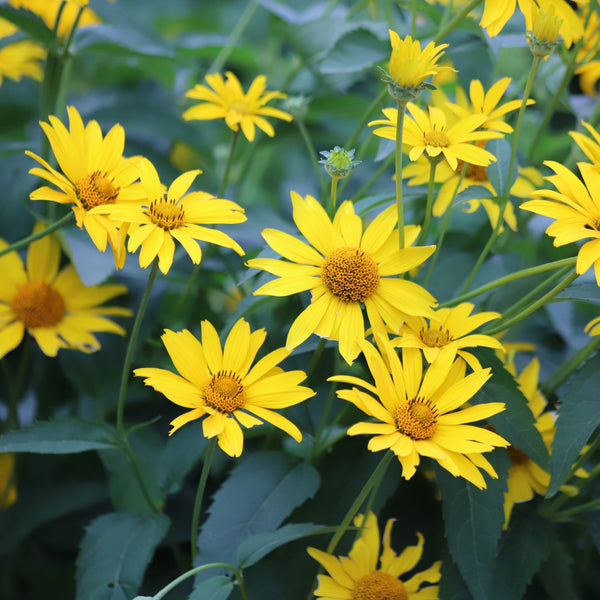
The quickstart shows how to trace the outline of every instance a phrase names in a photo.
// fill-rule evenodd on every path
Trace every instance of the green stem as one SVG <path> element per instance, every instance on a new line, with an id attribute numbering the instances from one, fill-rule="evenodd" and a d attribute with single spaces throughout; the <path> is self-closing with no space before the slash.
<path id="1" fill-rule="evenodd" d="M 58 29 L 60 22 L 61 17 L 65 7 L 67 4 L 67 0 L 63 0 L 57 11 L 55 19 L 52 30 L 55 36 L 57 35 Z"/>
<path id="2" fill-rule="evenodd" d="M 559 521 L 568 520 L 572 517 L 582 512 L 600 509 L 600 499 L 596 499 L 580 505 L 555 513 L 554 519 Z"/>
<path id="3" fill-rule="evenodd" d="M 202 469 L 194 504 L 191 527 L 191 551 L 192 565 L 197 552 L 197 542 L 199 522 L 200 512 L 202 506 L 203 496 L 213 457 L 218 441 L 217 436 L 210 439 L 205 455 Z"/>
<path id="4" fill-rule="evenodd" d="M 233 163 L 233 158 L 237 141 L 239 137 L 239 131 L 232 131 L 232 137 L 228 156 L 222 180 L 219 191 L 218 198 L 223 198 L 227 187 L 231 167 Z"/>
<path id="5" fill-rule="evenodd" d="M 427 195 L 425 216 L 421 232 L 415 245 L 417 246 L 421 245 L 424 241 L 429 227 L 433 204 L 433 195 L 435 184 L 435 173 L 440 160 L 430 160 L 430 170 Z"/>
<path id="6" fill-rule="evenodd" d="M 438 32 L 433 41 L 437 44 L 447 36 L 469 13 L 480 4 L 484 0 L 472 0 L 470 4 L 463 8 L 463 10 L 456 15 L 442 30 Z"/>
<path id="7" fill-rule="evenodd" d="M 336 209 L 337 194 L 337 190 L 338 178 L 336 177 L 331 177 L 331 181 L 330 204 L 330 216 L 332 220 L 334 216 Z"/>
<path id="8" fill-rule="evenodd" d="M 476 262 L 463 288 L 462 293 L 466 292 L 469 288 L 476 274 L 483 263 L 492 246 L 498 237 L 503 224 L 505 209 L 510 197 L 510 192 L 512 185 L 516 162 L 516 155 L 523 117 L 531 91 L 532 87 L 541 59 L 540 57 L 534 56 L 528 78 L 526 84 L 513 135 L 512 145 L 505 192 L 504 196 L 498 198 L 499 202 L 499 216 L 495 227 L 489 239 Z"/>
<path id="9" fill-rule="evenodd" d="M 317 159 L 318 156 L 303 119 L 295 119 L 295 122 L 300 132 L 307 149 L 308 153 L 317 176 L 322 190 L 324 190 L 326 186 L 326 179 L 323 174 L 323 170 Z"/>
<path id="10" fill-rule="evenodd" d="M 411 0 L 411 35 L 413 39 L 416 39 L 417 31 L 417 5 L 416 0 Z"/>
<path id="11" fill-rule="evenodd" d="M 40 239 L 41 239 L 57 230 L 74 220 L 74 213 L 71 211 L 60 219 L 47 227 L 18 241 L 11 244 L 0 250 L 0 257 L 10 252 L 18 250 Z"/>
<path id="12" fill-rule="evenodd" d="M 404 223 L 403 191 L 402 180 L 402 150 L 403 128 L 404 118 L 406 106 L 406 102 L 398 101 L 397 107 L 396 141 L 394 154 L 395 158 L 395 170 L 396 180 L 395 184 L 396 192 L 397 214 L 399 238 L 399 249 L 403 250 L 405 246 Z"/>
<path id="13" fill-rule="evenodd" d="M 514 324 L 525 318 L 540 308 L 564 289 L 578 277 L 577 273 L 573 272 L 560 283 L 547 293 L 517 315 L 505 321 L 503 320 L 498 324 L 481 331 L 487 335 L 492 335 L 507 329 Z"/>
<path id="14" fill-rule="evenodd" d="M 62 58 L 65 59 L 68 55 L 69 50 L 76 30 L 78 26 L 80 19 L 84 9 L 84 7 L 80 6 L 77 14 L 73 22 L 72 26 L 70 30 L 67 38 L 63 46 L 62 53 Z"/>
<path id="15" fill-rule="evenodd" d="M 243 599 L 247 600 L 247 595 L 243 583 L 243 579 L 240 571 L 230 564 L 218 562 L 216 563 L 210 563 L 197 567 L 193 568 L 175 579 L 163 588 L 156 594 L 152 596 L 152 600 L 161 600 L 168 593 L 182 582 L 200 572 L 214 568 L 224 568 L 233 572 L 241 594 Z"/>

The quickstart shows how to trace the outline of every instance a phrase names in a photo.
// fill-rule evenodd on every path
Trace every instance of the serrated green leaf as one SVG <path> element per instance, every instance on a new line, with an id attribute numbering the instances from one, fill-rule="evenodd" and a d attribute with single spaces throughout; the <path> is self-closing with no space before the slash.
<path id="1" fill-rule="evenodd" d="M 472 403 L 477 404 L 492 402 L 503 402 L 507 405 L 504 411 L 488 419 L 497 432 L 504 437 L 514 446 L 522 451 L 544 470 L 550 472 L 550 459 L 547 448 L 539 432 L 535 427 L 535 420 L 525 397 L 519 388 L 513 376 L 503 367 L 502 363 L 491 350 L 478 348 L 473 351 L 484 367 L 492 367 L 492 376 L 472 399 Z"/>
<path id="2" fill-rule="evenodd" d="M 545 520 L 533 513 L 511 518 L 510 527 L 501 540 L 499 553 L 492 580 L 492 590 L 491 599 L 496 600 L 504 600 L 508 598 L 522 598 L 527 586 L 548 554 L 554 537 L 554 531 Z"/>
<path id="3" fill-rule="evenodd" d="M 310 523 L 299 523 L 295 524 L 288 524 L 272 532 L 265 532 L 251 537 L 247 539 L 239 546 L 237 554 L 237 563 L 239 568 L 243 569 L 251 566 L 275 549 L 289 542 L 311 534 L 323 532 L 323 527 Z"/>
<path id="4" fill-rule="evenodd" d="M 376 63 L 383 60 L 387 56 L 387 52 L 380 40 L 371 33 L 363 30 L 359 30 L 351 33 L 343 37 L 332 49 L 327 55 L 320 65 L 319 69 L 321 73 L 327 74 L 344 73 L 351 73 L 365 70 L 370 68 Z"/>
<path id="5" fill-rule="evenodd" d="M 198 584 L 192 593 L 188 596 L 188 600 L 226 600 L 234 589 L 234 585 L 230 577 L 219 575 L 210 578 Z"/>
<path id="6" fill-rule="evenodd" d="M 464 580 L 461 575 L 457 566 L 449 555 L 445 555 L 442 559 L 440 584 L 439 591 L 439 600 L 472 600 L 472 597 Z"/>
<path id="7" fill-rule="evenodd" d="M 574 462 L 596 428 L 600 423 L 600 397 L 597 392 L 600 387 L 600 355 L 597 355 L 586 363 L 583 368 L 574 374 L 564 395 L 560 399 L 560 405 L 557 412 L 556 431 L 552 446 L 552 463 L 551 478 L 546 497 L 552 497 L 564 482 Z"/>
<path id="8" fill-rule="evenodd" d="M 0 436 L 0 452 L 25 452 L 45 454 L 67 454 L 84 452 L 89 450 L 112 449 L 119 446 L 117 430 L 108 424 L 75 418 L 46 422 L 39 422 L 29 427 L 7 433 Z"/>
<path id="9" fill-rule="evenodd" d="M 12 7 L 4 5 L 0 5 L 0 17 L 1 17 L 11 22 L 28 35 L 33 40 L 38 41 L 49 47 L 56 39 L 52 31 L 46 25 L 42 19 L 34 13 L 27 10 L 18 10 Z"/>
<path id="10" fill-rule="evenodd" d="M 491 596 L 491 582 L 494 562 L 498 552 L 498 546 L 504 520 L 504 495 L 506 491 L 506 474 L 510 463 L 506 451 L 501 449 L 485 454 L 499 475 L 499 479 L 492 479 L 486 476 L 487 489 L 480 490 L 461 477 L 456 478 L 440 467 L 436 465 L 436 478 L 441 492 L 446 535 L 452 557 L 465 581 L 474 600 L 489 600 Z"/>
<path id="11" fill-rule="evenodd" d="M 76 584 L 76 600 L 128 600 L 136 595 L 143 578 L 145 570 L 153 555 L 156 547 L 162 540 L 169 526 L 169 519 L 164 515 L 149 515 L 145 516 L 133 513 L 110 513 L 97 518 L 87 527 L 77 561 Z"/>
<path id="12" fill-rule="evenodd" d="M 505 139 L 495 139 L 489 141 L 486 145 L 486 149 L 492 153 L 496 157 L 496 161 L 491 163 L 487 168 L 486 172 L 490 182 L 499 197 L 504 196 L 507 190 L 511 188 L 518 171 L 514 168 L 513 181 L 507 186 L 508 180 L 509 169 L 511 150 L 511 146 Z"/>
<path id="13" fill-rule="evenodd" d="M 572 553 L 565 545 L 558 541 L 550 549 L 549 555 L 540 568 L 540 579 L 548 595 L 549 600 L 563 600 L 567 598 L 579 598 L 575 585 L 571 566 L 574 561 Z"/>

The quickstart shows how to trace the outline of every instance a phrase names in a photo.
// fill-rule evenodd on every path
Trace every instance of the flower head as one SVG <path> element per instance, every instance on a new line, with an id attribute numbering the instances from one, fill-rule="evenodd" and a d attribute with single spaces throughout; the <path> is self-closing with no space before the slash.
<path id="1" fill-rule="evenodd" d="M 166 274 L 169 270 L 173 262 L 176 240 L 184 247 L 194 264 L 200 264 L 202 252 L 197 240 L 203 240 L 233 249 L 242 256 L 244 252 L 233 239 L 223 232 L 203 226 L 209 224 L 239 223 L 246 220 L 243 209 L 232 201 L 217 198 L 205 192 L 187 192 L 200 170 L 187 171 L 175 179 L 166 192 L 152 163 L 148 159 L 142 158 L 137 162 L 145 198 L 141 203 L 103 205 L 96 208 L 94 213 L 108 215 L 112 219 L 129 224 L 128 252 L 134 252 L 141 246 L 139 261 L 140 267 L 145 268 L 158 256 L 160 270 Z"/>
<path id="2" fill-rule="evenodd" d="M 556 190 L 539 190 L 532 193 L 538 198 L 521 204 L 521 208 L 556 220 L 546 228 L 546 233 L 554 239 L 554 246 L 560 246 L 577 241 L 593 238 L 582 245 L 577 255 L 576 272 L 583 275 L 593 264 L 597 283 L 600 285 L 600 172 L 592 164 L 578 163 L 583 181 L 563 165 L 553 161 L 544 161 L 546 165 L 554 171 L 555 175 L 545 178 L 555 186 Z"/>
<path id="3" fill-rule="evenodd" d="M 253 142 L 255 135 L 255 125 L 271 137 L 275 136 L 273 126 L 263 117 L 278 118 L 287 121 L 292 121 L 292 116 L 282 110 L 265 105 L 275 98 L 286 98 L 285 94 L 277 91 L 265 92 L 266 78 L 263 74 L 255 78 L 247 93 L 244 92 L 238 79 L 232 72 L 226 72 L 226 80 L 218 73 L 204 76 L 209 86 L 198 84 L 186 93 L 186 97 L 202 101 L 202 103 L 192 107 L 185 111 L 182 117 L 186 120 L 210 120 L 223 118 L 228 126 L 234 131 L 241 129 L 248 141 Z"/>
<path id="4" fill-rule="evenodd" d="M 119 125 L 114 125 L 104 138 L 97 122 L 92 120 L 85 126 L 76 108 L 68 106 L 69 130 L 54 116 L 49 117 L 50 123 L 39 122 L 49 141 L 62 173 L 56 170 L 42 158 L 29 151 L 25 152 L 44 167 L 35 167 L 29 172 L 48 181 L 59 189 L 43 186 L 33 191 L 30 196 L 32 200 L 45 200 L 72 205 L 78 227 L 85 228 L 98 249 L 104 252 L 109 242 L 113 251 L 117 268 L 121 268 L 125 260 L 124 244 L 126 229 L 123 224 L 112 221 L 103 215 L 89 213 L 95 206 L 140 201 L 143 197 L 143 190 L 137 181 L 139 175 L 136 158 L 123 158 L 125 138 L 124 129 Z"/>
<path id="5" fill-rule="evenodd" d="M 136 376 L 146 378 L 143 382 L 163 394 L 171 401 L 190 410 L 172 421 L 170 434 L 192 420 L 203 419 L 203 433 L 208 438 L 218 437 L 218 444 L 229 456 L 240 456 L 243 449 L 242 427 L 248 428 L 267 422 L 283 430 L 299 442 L 302 437 L 297 427 L 274 410 L 289 407 L 315 395 L 310 388 L 298 385 L 307 377 L 303 371 L 284 371 L 277 365 L 291 353 L 283 348 L 272 351 L 253 365 L 256 355 L 266 338 L 266 331 L 262 329 L 251 332 L 249 324 L 241 318 L 232 328 L 222 349 L 217 332 L 210 322 L 202 321 L 202 342 L 187 330 L 176 332 L 165 330 L 162 340 L 179 375 L 167 370 L 155 368 L 139 368 L 134 371 Z"/>
<path id="6" fill-rule="evenodd" d="M 286 260 L 259 258 L 248 261 L 247 266 L 264 270 L 280 278 L 262 285 L 254 294 L 285 296 L 307 290 L 312 292 L 312 302 L 294 321 L 288 333 L 286 346 L 296 347 L 314 333 L 322 337 L 339 340 L 339 352 L 349 364 L 361 352 L 357 341 L 364 339 L 365 331 L 362 307 L 363 303 L 372 328 L 384 332 L 386 325 L 397 332 L 407 315 L 432 315 L 430 308 L 436 300 L 422 287 L 412 282 L 398 278 L 398 274 L 408 271 L 424 262 L 434 251 L 434 246 L 398 249 L 397 218 L 394 205 L 383 211 L 363 230 L 363 223 L 349 200 L 341 204 L 332 223 L 321 205 L 310 195 L 304 199 L 292 191 L 293 217 L 299 230 L 310 245 L 284 232 L 266 228 L 262 234 L 268 245 Z"/>
<path id="7" fill-rule="evenodd" d="M 560 43 L 559 31 L 564 20 L 555 14 L 555 7 L 551 4 L 548 11 L 541 8 L 537 10 L 533 9 L 533 17 L 532 15 L 533 26 L 532 30 L 528 35 L 528 43 L 533 54 L 538 57 L 547 58 Z"/>
<path id="8" fill-rule="evenodd" d="M 317 561 L 327 570 L 328 575 L 318 575 L 319 586 L 315 591 L 315 596 L 328 600 L 339 599 L 369 600 L 373 599 L 398 600 L 438 599 L 438 586 L 422 586 L 426 583 L 439 583 L 441 562 L 437 561 L 426 570 L 413 574 L 410 578 L 402 580 L 400 577 L 413 570 L 420 560 L 423 552 L 424 538 L 417 532 L 418 544 L 407 547 L 397 556 L 391 547 L 391 538 L 393 519 L 387 521 L 381 543 L 377 517 L 371 512 L 365 517 L 359 513 L 353 521 L 356 527 L 362 527 L 360 535 L 354 543 L 347 557 L 338 558 L 332 555 L 311 547 L 307 549 L 309 555 Z"/>
<path id="9" fill-rule="evenodd" d="M 355 151 L 354 149 L 348 151 L 336 145 L 332 151 L 321 151 L 320 154 L 325 158 L 318 161 L 321 164 L 323 164 L 325 169 L 329 175 L 333 178 L 341 179 L 347 177 L 361 161 L 357 161 L 353 160 Z"/>
<path id="10" fill-rule="evenodd" d="M 43 76 L 43 71 L 40 63 L 46 56 L 46 51 L 42 45 L 28 40 L 21 40 L 7 44 L 0 48 L 0 86 L 4 77 L 18 81 L 24 76 L 40 81 Z M 8 37 L 12 35 L 17 31 L 17 27 L 5 19 L 0 18 L 0 39 Z"/>
<path id="11" fill-rule="evenodd" d="M 495 402 L 460 409 L 484 384 L 491 375 L 490 369 L 478 369 L 465 377 L 465 362 L 460 358 L 454 360 L 455 350 L 445 346 L 423 374 L 421 351 L 415 348 L 403 348 L 402 362 L 387 339 L 377 336 L 381 354 L 368 342 L 362 341 L 360 345 L 374 380 L 374 385 L 355 377 L 335 376 L 328 380 L 349 383 L 366 389 L 369 394 L 354 387 L 337 391 L 338 397 L 351 402 L 376 421 L 358 422 L 349 428 L 348 435 L 372 434 L 368 447 L 373 452 L 391 448 L 402 465 L 402 476 L 409 480 L 414 474 L 422 456 L 431 457 L 453 475 L 463 477 L 481 489 L 486 488 L 486 483 L 479 469 L 483 469 L 492 477 L 498 476 L 482 453 L 490 451 L 497 446 L 508 446 L 508 442 L 494 432 L 469 424 L 495 415 L 504 409 L 504 404 Z"/>
<path id="12" fill-rule="evenodd" d="M 55 356 L 60 348 L 68 348 L 88 352 L 97 351 L 101 346 L 93 332 L 108 332 L 125 335 L 124 329 L 106 317 L 113 316 L 130 316 L 131 312 L 124 308 L 99 306 L 104 302 L 126 292 L 126 286 L 112 284 L 87 287 L 82 283 L 73 266 L 69 265 L 59 271 L 60 247 L 58 240 L 53 236 L 47 236 L 30 244 L 27 254 L 26 269 L 17 252 L 11 252 L 0 257 L 0 269 L 3 275 L 0 284 L 0 358 L 18 346 L 27 330 L 35 340 L 43 353 L 49 356 Z M 8 246 L 4 241 L 0 241 L 0 249 Z"/>

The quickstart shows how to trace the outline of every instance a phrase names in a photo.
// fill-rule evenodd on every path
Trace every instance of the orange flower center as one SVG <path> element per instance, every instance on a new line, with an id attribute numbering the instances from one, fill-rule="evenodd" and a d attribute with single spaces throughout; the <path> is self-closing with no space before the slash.
<path id="1" fill-rule="evenodd" d="M 452 339 L 450 334 L 448 330 L 424 328 L 420 332 L 420 337 L 424 344 L 430 347 L 442 347 L 449 343 Z"/>
<path id="2" fill-rule="evenodd" d="M 425 144 L 429 146 L 440 147 L 444 148 L 449 146 L 449 140 L 445 132 L 441 131 L 436 131 L 435 130 L 424 133 L 424 138 Z"/>
<path id="3" fill-rule="evenodd" d="M 178 228 L 184 224 L 185 214 L 183 207 L 177 204 L 175 200 L 171 200 L 166 198 L 162 198 L 157 200 L 152 201 L 148 211 L 148 215 L 153 223 L 167 231 Z"/>
<path id="4" fill-rule="evenodd" d="M 408 600 L 408 595 L 402 582 L 388 573 L 380 571 L 376 571 L 362 577 L 357 583 L 352 591 L 352 600 Z"/>
<path id="5" fill-rule="evenodd" d="M 508 455 L 511 462 L 513 466 L 515 466 L 526 463 L 529 460 L 527 455 L 521 450 L 513 446 L 508 446 Z"/>
<path id="6" fill-rule="evenodd" d="M 398 431 L 415 440 L 430 439 L 437 429 L 437 412 L 435 408 L 431 406 L 430 401 L 425 401 L 417 398 L 406 402 L 402 402 L 396 409 L 394 413 L 394 420 Z"/>
<path id="7" fill-rule="evenodd" d="M 119 192 L 119 188 L 117 188 L 107 179 L 106 174 L 101 174 L 98 170 L 81 178 L 77 182 L 75 188 L 77 197 L 86 211 L 96 206 L 114 203 L 118 196 Z"/>
<path id="8" fill-rule="evenodd" d="M 52 327 L 58 324 L 62 319 L 65 313 L 65 305 L 63 297 L 53 285 L 42 281 L 29 281 L 19 287 L 11 299 L 11 304 L 15 317 L 22 322 L 27 328 Z"/>
<path id="9" fill-rule="evenodd" d="M 328 254 L 321 270 L 321 278 L 325 286 L 337 297 L 346 303 L 361 302 L 372 295 L 376 290 L 379 283 L 379 274 L 377 265 L 369 253 L 359 248 L 353 247 L 339 247 Z"/>
<path id="10" fill-rule="evenodd" d="M 230 371 L 220 371 L 215 375 L 213 375 L 204 388 L 205 400 L 207 405 L 216 410 L 222 413 L 231 413 L 244 406 L 246 399 L 245 390 L 240 377 L 236 374 Z"/>

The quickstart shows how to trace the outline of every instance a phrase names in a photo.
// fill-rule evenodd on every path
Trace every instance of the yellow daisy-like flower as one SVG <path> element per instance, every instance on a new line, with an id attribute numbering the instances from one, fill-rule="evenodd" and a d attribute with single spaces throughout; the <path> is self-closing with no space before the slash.
<path id="1" fill-rule="evenodd" d="M 43 76 L 43 71 L 40 63 L 46 56 L 46 51 L 42 45 L 28 40 L 20 40 L 6 45 L 0 48 L 0 86 L 4 77 L 16 81 L 20 81 L 23 76 L 31 78 L 40 82 Z M 16 26 L 5 19 L 0 18 L 0 39 L 8 37 L 12 35 L 18 30 Z"/>
<path id="2" fill-rule="evenodd" d="M 600 60 L 597 59 L 589 60 L 596 56 L 600 41 L 600 17 L 592 7 L 588 5 L 580 14 L 580 18 L 585 27 L 583 37 L 583 42 L 580 46 L 577 55 L 576 62 L 580 65 L 575 72 L 580 76 L 579 81 L 580 86 L 583 92 L 591 97 L 597 95 L 596 84 L 600 76 Z"/>
<path id="3" fill-rule="evenodd" d="M 577 163 L 584 182 L 562 164 L 552 161 L 544 161 L 546 165 L 554 171 L 555 175 L 545 178 L 555 186 L 556 190 L 538 190 L 532 194 L 543 199 L 530 200 L 522 204 L 521 208 L 556 220 L 546 228 L 546 233 L 554 239 L 554 246 L 560 246 L 577 241 L 593 238 L 581 246 L 577 255 L 576 272 L 583 275 L 593 264 L 597 283 L 600 285 L 600 173 L 594 165 L 583 163 Z"/>
<path id="4" fill-rule="evenodd" d="M 582 151 L 595 167 L 600 172 L 600 134 L 591 124 L 581 121 L 582 124 L 587 130 L 591 136 L 591 138 L 580 132 L 572 131 L 569 133 Z"/>
<path id="5" fill-rule="evenodd" d="M 69 119 L 69 130 L 54 116 L 49 117 L 50 123 L 39 122 L 49 141 L 62 173 L 51 167 L 49 163 L 32 152 L 26 151 L 27 155 L 35 159 L 44 168 L 36 167 L 28 171 L 46 180 L 59 189 L 43 186 L 33 191 L 29 197 L 33 200 L 46 200 L 64 204 L 71 204 L 78 227 L 85 228 L 98 250 L 105 251 L 109 242 L 114 254 L 116 267 L 121 269 L 125 260 L 124 242 L 127 229 L 124 224 L 115 222 L 102 215 L 89 213 L 94 207 L 109 204 L 116 204 L 139 201 L 143 198 L 143 188 L 136 182 L 139 177 L 136 158 L 123 158 L 125 139 L 124 129 L 119 125 L 114 125 L 104 138 L 97 122 L 93 120 L 84 125 L 76 107 L 67 107 Z"/>
<path id="6" fill-rule="evenodd" d="M 88 352 L 100 349 L 100 343 L 92 332 L 110 332 L 125 336 L 125 330 L 106 317 L 111 316 L 130 316 L 132 312 L 125 308 L 98 306 L 106 301 L 127 292 L 126 286 L 116 284 L 89 286 L 83 285 L 72 264 L 59 271 L 60 247 L 58 240 L 53 236 L 47 236 L 30 244 L 27 254 L 26 269 L 17 252 L 10 252 L 0 258 L 0 270 L 3 275 L 0 281 L 0 358 L 18 346 L 22 340 L 26 330 L 31 334 L 44 354 L 55 357 L 59 349 L 68 348 Z M 2 239 L 0 249 L 8 245 Z M 42 228 L 37 226 L 35 232 Z"/>
<path id="7" fill-rule="evenodd" d="M 352 599 L 357 600 L 437 600 L 438 596 L 439 586 L 423 586 L 423 584 L 440 582 L 441 561 L 436 562 L 426 570 L 414 574 L 404 581 L 401 577 L 414 569 L 420 560 L 423 552 L 424 538 L 417 532 L 418 543 L 414 546 L 408 546 L 397 556 L 391 547 L 391 538 L 393 519 L 387 521 L 381 542 L 380 534 L 376 516 L 371 511 L 366 518 L 359 513 L 354 520 L 354 525 L 362 529 L 360 535 L 353 544 L 348 556 L 339 558 L 312 547 L 307 548 L 307 552 L 327 570 L 328 575 L 318 575 L 319 585 L 314 594 L 324 600 Z"/>
<path id="8" fill-rule="evenodd" d="M 490 152 L 471 143 L 480 140 L 484 140 L 501 137 L 499 133 L 492 131 L 482 131 L 478 129 L 487 117 L 481 113 L 456 120 L 453 124 L 448 125 L 446 114 L 438 107 L 429 106 L 429 115 L 409 101 L 407 107 L 412 117 L 404 120 L 403 145 L 410 147 L 409 155 L 410 161 L 416 161 L 424 152 L 428 158 L 434 158 L 446 159 L 452 169 L 457 169 L 459 160 L 472 164 L 486 166 L 497 159 Z M 396 140 L 397 109 L 389 108 L 382 111 L 386 119 L 371 121 L 368 126 L 381 125 L 372 132 L 379 137 Z"/>
<path id="9" fill-rule="evenodd" d="M 78 27 L 83 27 L 99 23 L 100 20 L 96 13 L 87 6 L 88 2 L 83 2 L 80 0 L 69 0 L 64 6 L 58 26 L 57 31 L 58 36 L 62 38 L 68 34 L 72 27 L 80 7 L 84 7 L 78 23 Z M 9 4 L 15 8 L 22 8 L 31 11 L 41 18 L 49 29 L 53 29 L 59 9 L 62 4 L 62 0 L 8 0 Z"/>
<path id="10" fill-rule="evenodd" d="M 119 222 L 129 223 L 129 238 L 127 246 L 129 252 L 134 252 L 141 246 L 139 261 L 140 267 L 145 268 L 158 256 L 160 269 L 165 275 L 169 270 L 173 261 L 175 249 L 175 239 L 181 244 L 195 264 L 199 264 L 202 257 L 202 249 L 196 240 L 202 240 L 232 249 L 241 255 L 245 253 L 233 239 L 223 232 L 203 226 L 209 224 L 224 224 L 239 223 L 246 220 L 244 210 L 232 201 L 217 198 L 203 191 L 187 193 L 195 178 L 202 171 L 196 170 L 185 172 L 174 180 L 165 194 L 165 188 L 161 182 L 154 166 L 148 159 L 142 158 L 138 162 L 141 184 L 144 190 L 145 200 L 140 203 L 102 205 L 91 211 L 95 214 L 107 215 Z"/>
<path id="11" fill-rule="evenodd" d="M 227 125 L 234 131 L 241 129 L 248 141 L 253 142 L 255 135 L 255 125 L 271 137 L 275 136 L 273 126 L 263 117 L 271 117 L 288 121 L 292 121 L 292 116 L 285 111 L 265 105 L 275 98 L 286 98 L 286 95 L 278 91 L 265 92 L 266 84 L 266 77 L 262 74 L 254 79 L 247 93 L 244 92 L 238 79 L 232 72 L 226 72 L 226 81 L 219 73 L 206 75 L 205 79 L 210 87 L 198 84 L 186 93 L 186 97 L 202 101 L 202 103 L 186 110 L 183 115 L 184 120 L 203 120 L 224 119 Z"/>
<path id="12" fill-rule="evenodd" d="M 203 432 L 207 438 L 218 437 L 218 444 L 228 455 L 236 457 L 241 455 L 243 448 L 242 426 L 248 428 L 267 422 L 283 430 L 299 442 L 303 438 L 297 427 L 274 410 L 295 405 L 315 395 L 310 388 L 298 385 L 307 378 L 303 371 L 284 371 L 277 365 L 291 353 L 284 348 L 275 349 L 251 366 L 266 337 L 266 331 L 262 329 L 251 332 L 249 324 L 241 318 L 232 328 L 222 349 L 217 331 L 209 321 L 202 321 L 202 343 L 188 329 L 176 333 L 167 329 L 161 338 L 180 376 L 167 370 L 155 368 L 139 368 L 134 371 L 135 376 L 147 378 L 143 382 L 163 394 L 171 401 L 190 410 L 172 421 L 170 435 L 189 421 L 202 418 Z"/>
<path id="13" fill-rule="evenodd" d="M 509 445 L 502 437 L 484 428 L 468 424 L 488 418 L 504 410 L 504 403 L 488 403 L 460 409 L 484 384 L 491 377 L 490 368 L 478 369 L 465 377 L 466 365 L 461 358 L 454 359 L 456 352 L 452 347 L 444 347 L 423 374 L 422 353 L 417 348 L 403 348 L 401 361 L 388 340 L 378 336 L 377 339 L 382 355 L 367 341 L 362 341 L 360 345 L 374 380 L 374 385 L 353 376 L 334 376 L 328 380 L 358 385 L 370 393 L 365 393 L 356 387 L 337 391 L 338 397 L 351 402 L 376 421 L 357 423 L 349 428 L 348 435 L 372 434 L 368 447 L 373 452 L 391 448 L 402 465 L 402 476 L 409 480 L 414 474 L 422 456 L 431 457 L 453 475 L 463 477 L 481 489 L 486 488 L 486 483 L 479 469 L 484 469 L 492 478 L 497 476 L 492 466 L 482 454 L 498 446 L 505 447 Z"/>
<path id="14" fill-rule="evenodd" d="M 585 327 L 584 330 L 587 334 L 591 336 L 595 336 L 600 335 L 600 317 L 596 317 L 589 322 Z"/>
<path id="15" fill-rule="evenodd" d="M 17 490 L 15 478 L 15 458 L 13 453 L 0 453 L 0 509 L 5 509 L 9 507 L 17 501 Z"/>
<path id="16" fill-rule="evenodd" d="M 435 316 L 428 321 L 422 317 L 411 317 L 405 322 L 400 331 L 399 337 L 392 339 L 393 346 L 403 348 L 417 348 L 421 350 L 427 362 L 431 363 L 438 357 L 442 348 L 451 347 L 473 370 L 481 368 L 479 361 L 470 353 L 463 349 L 480 346 L 499 349 L 503 346 L 496 338 L 487 335 L 471 333 L 482 325 L 500 317 L 500 313 L 492 312 L 483 312 L 471 314 L 474 308 L 473 304 L 464 302 L 453 308 L 440 308 L 435 311 Z"/>
<path id="17" fill-rule="evenodd" d="M 248 267 L 261 269 L 280 277 L 261 286 L 254 294 L 285 296 L 308 290 L 312 292 L 312 302 L 294 321 L 288 333 L 286 345 L 291 348 L 298 346 L 313 333 L 329 339 L 339 340 L 339 352 L 350 364 L 360 353 L 358 342 L 366 336 L 361 305 L 365 306 L 371 327 L 375 330 L 385 331 L 384 323 L 396 333 L 408 315 L 432 316 L 431 308 L 436 300 L 423 288 L 415 283 L 398 278 L 399 274 L 409 271 L 424 262 L 434 251 L 434 246 L 398 249 L 398 238 L 396 208 L 392 206 L 380 213 L 364 231 L 361 218 L 355 214 L 353 205 L 349 200 L 340 205 L 332 222 L 319 202 L 309 195 L 304 198 L 292 191 L 293 217 L 300 232 L 310 245 L 284 232 L 266 228 L 262 234 L 268 245 L 286 260 L 259 258 L 248 261 Z"/>

